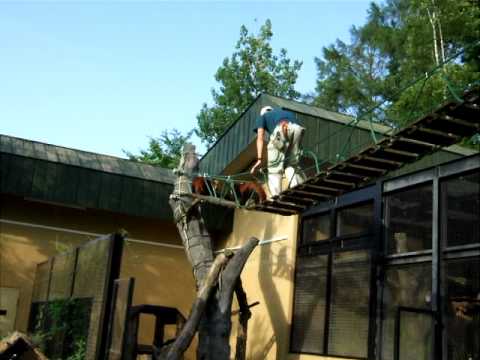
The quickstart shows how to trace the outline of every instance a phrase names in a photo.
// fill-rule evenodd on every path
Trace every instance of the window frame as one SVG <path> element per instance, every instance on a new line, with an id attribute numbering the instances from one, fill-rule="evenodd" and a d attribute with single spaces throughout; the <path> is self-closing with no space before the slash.
<path id="1" fill-rule="evenodd" d="M 325 315 L 323 346 L 323 353 L 313 353 L 293 350 L 292 343 L 295 306 L 295 291 L 293 291 L 292 311 L 289 338 L 289 353 L 336 357 L 347 357 L 353 359 L 370 359 L 373 355 L 376 332 L 377 287 L 375 283 L 376 279 L 376 261 L 381 239 L 381 215 L 382 209 L 381 182 L 372 185 L 338 197 L 335 202 L 324 203 L 303 213 L 299 219 L 298 234 L 297 251 L 296 257 L 315 255 L 328 255 L 327 279 Z M 369 304 L 369 309 L 367 353 L 365 357 L 358 357 L 347 355 L 330 355 L 328 349 L 330 322 L 330 317 L 332 302 L 333 256 L 337 253 L 345 251 L 355 251 L 362 250 L 367 251 L 370 257 Z M 360 233 L 337 236 L 337 214 L 344 209 L 365 205 L 369 203 L 373 204 L 373 216 L 371 229 Z M 304 242 L 303 224 L 305 219 L 309 219 L 318 216 L 322 216 L 330 214 L 330 237 L 322 241 L 316 241 Z M 295 289 L 297 276 L 297 267 L 295 267 L 293 284 Z"/>
<path id="2" fill-rule="evenodd" d="M 431 310 L 439 320 L 435 324 L 433 349 L 434 355 L 440 359 L 442 354 L 447 354 L 446 330 L 442 328 L 442 323 L 447 317 L 444 297 L 446 291 L 443 270 L 443 264 L 450 259 L 475 258 L 480 257 L 480 243 L 446 248 L 444 230 L 442 227 L 442 182 L 457 177 L 480 171 L 480 155 L 476 154 L 471 156 L 453 160 L 430 168 L 389 179 L 381 179 L 376 184 L 345 194 L 330 201 L 321 203 L 313 208 L 307 210 L 301 215 L 298 228 L 297 239 L 302 239 L 302 222 L 304 218 L 320 214 L 330 213 L 332 217 L 331 226 L 331 234 L 336 234 L 336 224 L 335 211 L 350 205 L 361 204 L 362 201 L 374 200 L 374 226 L 372 248 L 372 274 L 370 288 L 370 312 L 368 354 L 368 359 L 382 360 L 383 340 L 382 328 L 383 300 L 383 295 L 385 283 L 385 271 L 391 266 L 429 262 L 431 269 Z M 384 228 L 384 198 L 392 193 L 421 185 L 432 181 L 432 248 L 428 250 L 388 255 L 386 250 Z M 348 236 L 343 239 L 333 236 L 328 240 L 306 245 L 297 240 L 297 252 L 296 257 L 317 254 L 328 254 L 330 260 L 334 251 L 341 251 L 342 247 L 335 248 L 330 244 L 342 244 L 342 240 L 351 247 L 355 237 Z M 290 353 L 297 354 L 310 354 L 306 352 L 293 352 L 291 344 L 293 327 L 290 325 Z M 292 309 L 290 321 L 292 325 L 295 306 L 295 291 L 293 291 Z M 309 353 L 313 355 L 341 357 L 337 355 L 328 355 L 328 344 L 323 353 Z M 293 283 L 296 287 L 295 282 L 297 271 L 295 266 Z M 329 307 L 325 312 L 325 316 L 331 316 Z M 324 334 L 324 342 L 328 343 L 328 334 Z M 327 303 L 331 303 L 331 295 L 328 293 Z M 328 273 L 327 282 L 331 277 L 331 267 Z M 328 329 L 329 319 L 325 319 L 325 325 Z"/>
<path id="3" fill-rule="evenodd" d="M 431 255 L 433 250 L 433 232 L 432 234 L 432 239 L 431 237 L 432 245 L 430 249 L 426 249 L 414 251 L 410 251 L 401 253 L 389 253 L 389 245 L 388 232 L 386 231 L 387 225 L 390 221 L 387 221 L 389 214 L 389 208 L 387 205 L 387 198 L 394 195 L 404 192 L 414 190 L 426 186 L 431 185 L 432 197 L 432 207 L 431 230 L 433 231 L 435 218 L 434 213 L 434 205 L 433 201 L 435 188 L 434 179 L 432 178 L 409 185 L 386 192 L 384 191 L 382 195 L 382 202 L 383 206 L 382 217 L 382 222 L 384 226 L 382 234 L 382 241 L 383 253 L 386 258 L 397 258 L 410 257 L 418 255 Z"/>
<path id="4" fill-rule="evenodd" d="M 473 257 L 480 257 L 480 243 L 447 248 L 445 232 L 446 228 L 442 221 L 445 213 L 442 209 L 442 182 L 459 177 L 471 174 L 480 171 L 480 155 L 474 155 L 470 157 L 455 160 L 411 174 L 407 174 L 390 180 L 385 180 L 383 184 L 382 199 L 384 206 L 384 211 L 381 216 L 384 222 L 386 214 L 385 197 L 394 193 L 407 190 L 432 182 L 432 249 L 428 250 L 396 254 L 388 254 L 386 246 L 386 234 L 382 234 L 382 241 L 383 249 L 382 254 L 384 261 L 380 269 L 383 274 L 389 266 L 427 262 L 431 261 L 432 279 L 432 299 L 431 312 L 441 321 L 435 322 L 433 348 L 434 358 L 442 358 L 442 354 L 447 354 L 447 336 L 445 328 L 442 328 L 442 323 L 447 317 L 446 308 L 443 301 L 446 291 L 443 270 L 443 261 L 450 259 L 457 259 Z M 379 325 L 377 331 L 377 347 L 375 359 L 381 360 L 383 341 L 381 318 L 383 303 L 383 292 L 385 285 L 385 280 L 382 276 L 378 290 L 379 295 L 377 313 Z"/>

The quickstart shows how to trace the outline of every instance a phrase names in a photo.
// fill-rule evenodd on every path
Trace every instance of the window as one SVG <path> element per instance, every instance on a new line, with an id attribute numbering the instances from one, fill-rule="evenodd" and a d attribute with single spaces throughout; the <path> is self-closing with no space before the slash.
<path id="1" fill-rule="evenodd" d="M 303 223 L 303 242 L 305 243 L 326 240 L 330 238 L 330 213 L 305 219 Z"/>
<path id="2" fill-rule="evenodd" d="M 367 357 L 369 316 L 370 274 L 370 265 L 369 256 L 367 251 L 347 251 L 334 254 L 333 262 L 330 314 L 329 321 L 329 355 L 337 355 L 357 357 Z"/>
<path id="3" fill-rule="evenodd" d="M 297 255 L 293 314 L 291 334 L 291 352 L 366 358 L 368 354 L 369 318 L 371 263 L 369 248 L 371 240 L 367 235 L 372 231 L 373 217 L 373 202 L 332 211 L 303 219 L 303 238 Z M 330 229 L 336 229 L 336 233 L 332 234 Z M 335 224 L 331 224 L 331 219 L 335 219 Z"/>
<path id="4" fill-rule="evenodd" d="M 343 236 L 362 233 L 368 232 L 371 230 L 373 223 L 373 203 L 368 203 L 363 205 L 351 207 L 343 209 L 338 212 L 337 224 L 337 236 Z"/>
<path id="5" fill-rule="evenodd" d="M 448 360 L 465 359 L 480 359 L 480 338 L 479 334 L 480 324 L 480 257 L 471 257 L 473 258 L 455 259 L 447 260 L 445 265 L 447 286 L 445 307 L 447 317 L 446 322 Z"/>
<path id="6" fill-rule="evenodd" d="M 400 307 L 409 307 L 417 309 L 430 309 L 431 305 L 431 262 L 391 266 L 387 268 L 384 287 L 383 302 L 383 306 L 384 316 L 382 324 L 382 339 L 383 337 L 382 359 L 394 359 L 395 317 Z M 432 332 L 431 322 L 423 314 L 407 313 L 402 321 L 401 333 L 402 347 L 403 352 L 407 346 L 409 353 L 416 354 L 414 360 L 429 360 L 431 348 Z M 410 358 L 402 356 L 405 359 Z"/>
<path id="7" fill-rule="evenodd" d="M 443 234 L 448 247 L 467 245 L 480 242 L 480 171 L 472 174 L 462 176 L 452 179 L 443 182 L 441 188 L 442 197 L 441 198 L 441 205 L 444 210 L 442 223 L 445 227 Z"/>
<path id="8" fill-rule="evenodd" d="M 385 211 L 385 218 L 387 249 L 389 254 L 394 254 L 419 251 L 431 249 L 432 245 L 432 185 L 429 184 L 391 194 L 386 196 Z"/>
<path id="9" fill-rule="evenodd" d="M 295 304 L 293 315 L 293 320 L 291 344 L 291 348 L 294 352 L 317 353 L 324 353 L 324 338 L 327 282 L 328 260 L 328 255 L 321 255 L 319 256 L 307 256 L 298 258 L 296 266 L 295 293 L 294 292 Z"/>

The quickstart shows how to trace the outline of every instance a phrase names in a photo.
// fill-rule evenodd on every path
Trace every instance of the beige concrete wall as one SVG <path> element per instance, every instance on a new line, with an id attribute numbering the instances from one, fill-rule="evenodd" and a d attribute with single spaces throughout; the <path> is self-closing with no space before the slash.
<path id="1" fill-rule="evenodd" d="M 293 294 L 294 267 L 298 216 L 284 217 L 265 213 L 236 210 L 233 232 L 226 240 L 218 244 L 218 249 L 242 245 L 251 235 L 263 240 L 274 240 L 256 248 L 249 259 L 242 274 L 242 278 L 249 302 L 259 301 L 260 305 L 252 308 L 252 317 L 249 325 L 247 359 L 321 360 L 329 357 L 288 354 Z M 124 251 L 121 275 L 136 277 L 135 304 L 148 303 L 178 307 L 186 316 L 190 308 L 194 295 L 194 282 L 189 265 L 182 249 L 129 242 Z M 35 268 L 35 264 L 43 261 L 59 252 L 87 241 L 93 237 L 59 230 L 43 229 L 0 222 L 0 286 L 19 288 L 21 293 L 17 323 L 17 329 L 26 330 Z M 0 205 L 0 218 L 34 224 L 95 233 L 110 233 L 119 228 L 126 228 L 132 238 L 174 245 L 181 245 L 175 226 L 169 223 L 88 210 L 73 209 L 10 198 L 2 197 Z M 142 319 L 140 341 L 148 343 L 153 335 L 153 318 Z M 235 330 L 237 317 L 233 317 L 232 356 L 235 348 Z M 187 354 L 186 359 L 194 359 L 194 344 Z"/>
<path id="2" fill-rule="evenodd" d="M 251 255 L 242 273 L 242 280 L 249 303 L 259 301 L 261 305 L 251 308 L 252 316 L 248 325 L 248 331 L 247 358 L 253 360 L 269 359 L 308 360 L 339 359 L 338 357 L 334 358 L 300 354 L 289 354 L 290 325 L 292 316 L 294 273 L 296 251 L 298 215 L 287 217 L 264 213 L 240 210 L 236 210 L 235 215 L 233 233 L 218 248 L 240 246 L 250 237 L 254 236 L 267 243 L 259 245 Z M 238 317 L 233 317 L 231 345 L 232 349 L 232 359 L 234 356 L 236 330 Z M 233 308 L 237 309 L 238 305 L 234 302 Z"/>
<path id="3" fill-rule="evenodd" d="M 186 317 L 194 297 L 194 280 L 183 248 L 172 248 L 161 244 L 180 246 L 181 242 L 174 223 L 97 211 L 68 208 L 3 196 L 0 199 L 0 219 L 23 223 L 15 224 L 0 221 L 0 287 L 11 287 L 20 289 L 20 297 L 16 325 L 17 330 L 25 331 L 27 327 L 36 264 L 44 261 L 56 254 L 83 243 L 95 237 L 87 235 L 70 233 L 68 229 L 83 232 L 107 234 L 121 228 L 128 230 L 130 238 L 159 243 L 155 245 L 134 242 L 127 242 L 124 250 L 121 273 L 122 277 L 132 276 L 136 278 L 136 284 L 133 302 L 138 305 L 146 303 L 178 307 Z M 147 343 L 153 338 L 153 318 L 146 317 L 141 319 L 140 341 Z M 194 358 L 192 349 L 187 355 L 187 359 Z M 57 228 L 59 229 L 41 228 L 34 225 Z"/>

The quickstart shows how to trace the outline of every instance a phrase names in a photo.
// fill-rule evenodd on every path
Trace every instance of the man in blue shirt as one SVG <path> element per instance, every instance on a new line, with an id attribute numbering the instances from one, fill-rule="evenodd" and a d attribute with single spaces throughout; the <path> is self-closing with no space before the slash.
<path id="1" fill-rule="evenodd" d="M 273 108 L 269 106 L 265 106 L 260 110 L 260 115 L 256 120 L 256 124 L 254 130 L 257 134 L 256 146 L 257 152 L 257 161 L 251 169 L 252 174 L 258 170 L 262 163 L 264 144 L 265 130 L 269 135 L 269 140 L 267 148 L 268 185 L 271 196 L 277 196 L 282 190 L 282 183 L 283 173 L 285 173 L 289 186 L 295 186 L 304 181 L 304 177 L 303 173 L 298 166 L 301 154 L 301 143 L 305 129 L 297 123 L 295 116 L 292 112 L 279 108 Z"/>

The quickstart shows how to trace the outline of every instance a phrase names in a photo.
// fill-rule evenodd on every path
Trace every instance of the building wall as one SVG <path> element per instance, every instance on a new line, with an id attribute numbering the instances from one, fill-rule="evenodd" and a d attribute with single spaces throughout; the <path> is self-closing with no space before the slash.
<path id="1" fill-rule="evenodd" d="M 247 359 L 252 360 L 272 359 L 283 360 L 321 360 L 333 358 L 301 354 L 289 354 L 290 322 L 291 324 L 294 284 L 294 276 L 297 235 L 298 216 L 287 217 L 265 213 L 240 210 L 236 210 L 234 219 L 233 232 L 218 248 L 241 246 L 249 237 L 253 236 L 266 243 L 258 245 L 249 258 L 242 273 L 242 281 L 249 304 L 259 300 L 260 304 L 252 308 L 252 316 L 248 324 L 247 345 Z M 235 355 L 236 328 L 238 324 L 238 317 L 232 317 L 231 358 Z M 239 309 L 234 300 L 233 309 Z"/>
<path id="2" fill-rule="evenodd" d="M 20 289 L 20 296 L 16 321 L 16 330 L 25 331 L 27 327 L 36 264 L 44 261 L 58 253 L 79 245 L 96 237 L 85 233 L 107 234 L 121 228 L 129 231 L 129 238 L 156 243 L 154 245 L 131 241 L 126 241 L 122 262 L 121 277 L 136 277 L 133 304 L 155 304 L 176 307 L 186 316 L 193 301 L 195 287 L 192 274 L 174 223 L 151 219 L 115 214 L 107 212 L 69 208 L 48 204 L 23 200 L 21 198 L 2 196 L 0 200 L 0 287 L 11 287 Z M 141 319 L 140 342 L 149 343 L 153 337 L 153 318 L 146 317 Z M 193 352 L 189 351 L 187 359 L 194 358 Z M 74 234 L 71 230 L 79 232 Z"/>

